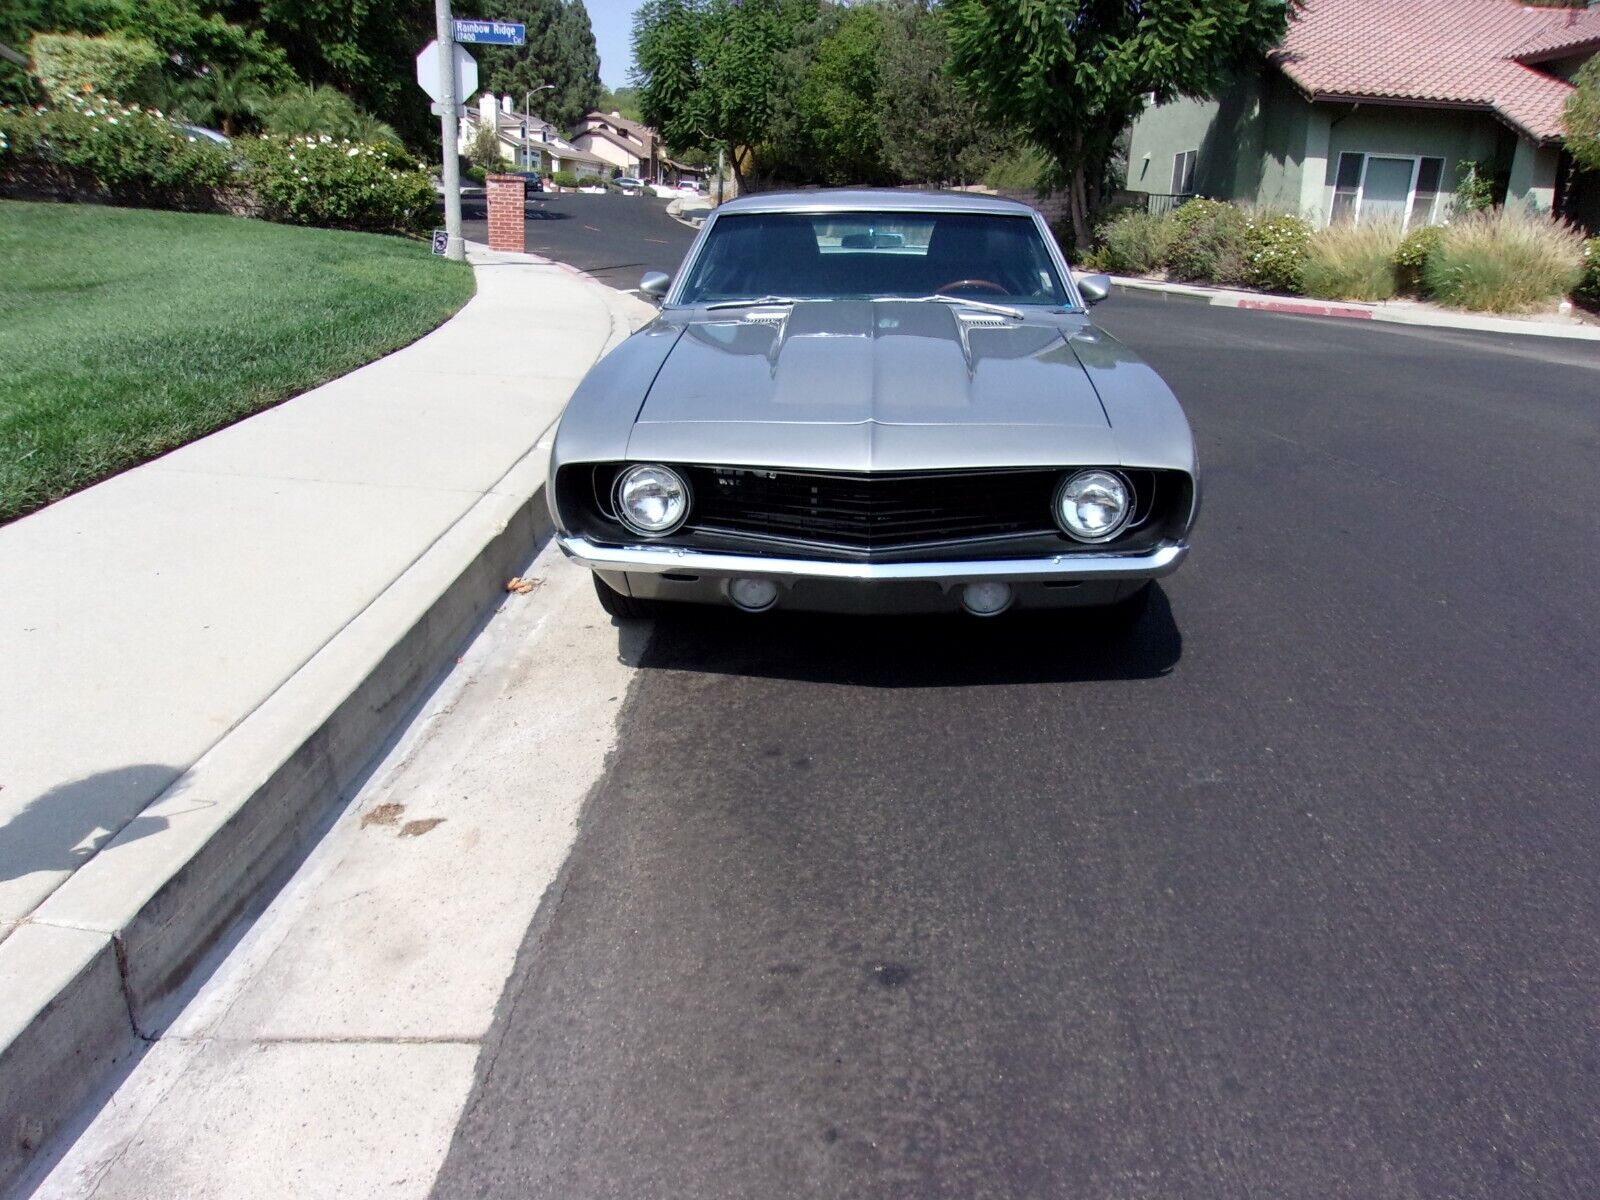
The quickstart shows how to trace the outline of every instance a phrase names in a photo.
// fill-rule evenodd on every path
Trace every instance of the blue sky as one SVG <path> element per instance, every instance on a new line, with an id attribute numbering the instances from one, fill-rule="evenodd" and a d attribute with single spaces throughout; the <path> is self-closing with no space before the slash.
<path id="1" fill-rule="evenodd" d="M 631 58 L 631 26 L 637 0 L 585 0 L 601 60 L 600 72 L 602 80 L 608 87 L 615 88 L 627 85 Z"/>

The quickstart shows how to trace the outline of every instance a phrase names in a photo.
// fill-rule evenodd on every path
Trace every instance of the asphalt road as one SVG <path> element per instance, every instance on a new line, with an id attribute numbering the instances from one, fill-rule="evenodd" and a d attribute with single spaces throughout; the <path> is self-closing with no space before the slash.
<path id="1" fill-rule="evenodd" d="M 530 196 L 527 210 L 526 251 L 568 263 L 621 290 L 636 288 L 643 273 L 654 270 L 674 273 L 697 231 L 666 215 L 668 201 L 653 197 L 612 194 L 555 193 Z M 484 199 L 463 197 L 463 234 L 470 240 L 488 242 Z"/>
<path id="2" fill-rule="evenodd" d="M 1193 556 L 1124 639 L 1075 618 L 911 621 L 691 615 L 658 623 L 623 711 L 620 749 L 587 805 L 573 854 L 528 934 L 436 1193 L 440 1197 L 1300 1198 L 1593 1197 L 1600 1186 L 1600 737 L 1600 576 L 1600 347 L 1368 326 L 1119 296 L 1099 309 L 1104 326 L 1149 356 L 1184 399 L 1199 437 L 1207 494 Z"/>

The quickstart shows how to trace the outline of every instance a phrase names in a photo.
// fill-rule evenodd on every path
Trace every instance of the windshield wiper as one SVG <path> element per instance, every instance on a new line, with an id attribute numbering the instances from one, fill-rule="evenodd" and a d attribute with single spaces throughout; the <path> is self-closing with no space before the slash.
<path id="1" fill-rule="evenodd" d="M 936 293 L 918 297 L 900 297 L 886 296 L 873 299 L 888 302 L 941 302 L 965 306 L 1017 319 L 1023 319 L 1025 314 L 1019 309 L 991 302 L 963 297 L 945 293 Z"/>
<path id="2" fill-rule="evenodd" d="M 797 302 L 797 298 L 785 296 L 770 295 L 755 298 L 723 301 L 708 304 L 703 307 L 708 310 L 781 304 L 793 304 Z"/>

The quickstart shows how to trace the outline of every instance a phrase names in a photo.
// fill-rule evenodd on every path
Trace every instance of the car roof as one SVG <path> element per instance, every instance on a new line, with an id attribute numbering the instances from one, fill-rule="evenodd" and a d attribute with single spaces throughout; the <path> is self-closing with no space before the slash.
<path id="1" fill-rule="evenodd" d="M 1037 211 L 1028 205 L 996 196 L 979 193 L 909 191 L 894 189 L 821 189 L 801 192 L 759 194 L 741 197 L 723 204 L 717 211 L 723 213 L 887 211 L 1003 213 L 1009 215 L 1030 215 Z"/>

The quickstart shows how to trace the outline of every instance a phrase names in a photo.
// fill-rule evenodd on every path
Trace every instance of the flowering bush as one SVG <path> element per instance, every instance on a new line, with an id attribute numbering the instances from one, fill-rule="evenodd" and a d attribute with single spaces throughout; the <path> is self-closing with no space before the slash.
<path id="1" fill-rule="evenodd" d="M 1583 253 L 1584 263 L 1584 274 L 1578 286 L 1574 291 L 1575 298 L 1587 307 L 1600 308 L 1600 237 L 1589 239 L 1585 244 Z"/>
<path id="2" fill-rule="evenodd" d="M 1420 226 L 1405 235 L 1394 254 L 1394 263 L 1402 290 L 1415 293 L 1422 291 L 1423 272 L 1430 256 L 1436 252 L 1444 234 L 1443 226 Z"/>
<path id="3" fill-rule="evenodd" d="M 323 136 L 286 137 L 263 136 L 234 143 L 246 165 L 244 178 L 266 218 L 287 223 L 382 232 L 408 232 L 423 229 L 432 219 L 436 196 L 428 172 L 402 149 L 392 145 L 371 145 Z"/>
<path id="4" fill-rule="evenodd" d="M 97 191 L 117 202 L 181 208 L 209 206 L 212 192 L 230 178 L 230 163 L 225 149 L 212 142 L 190 136 L 158 110 L 140 108 L 92 95 L 68 98 L 59 108 L 0 110 L 0 134 L 7 146 L 0 160 L 0 170 L 8 175 L 32 173 L 60 177 L 78 189 Z"/>
<path id="5" fill-rule="evenodd" d="M 1250 272 L 1249 253 L 1250 224 L 1244 210 L 1228 203 L 1198 198 L 1181 205 L 1172 215 L 1179 231 L 1171 247 L 1168 264 L 1169 274 L 1175 279 L 1207 281 L 1226 286 L 1248 282 Z"/>
<path id="6" fill-rule="evenodd" d="M 1299 216 L 1284 213 L 1255 215 L 1250 218 L 1246 235 L 1247 281 L 1253 286 L 1276 292 L 1299 293 L 1303 290 L 1303 273 L 1313 232 L 1310 222 Z"/>

